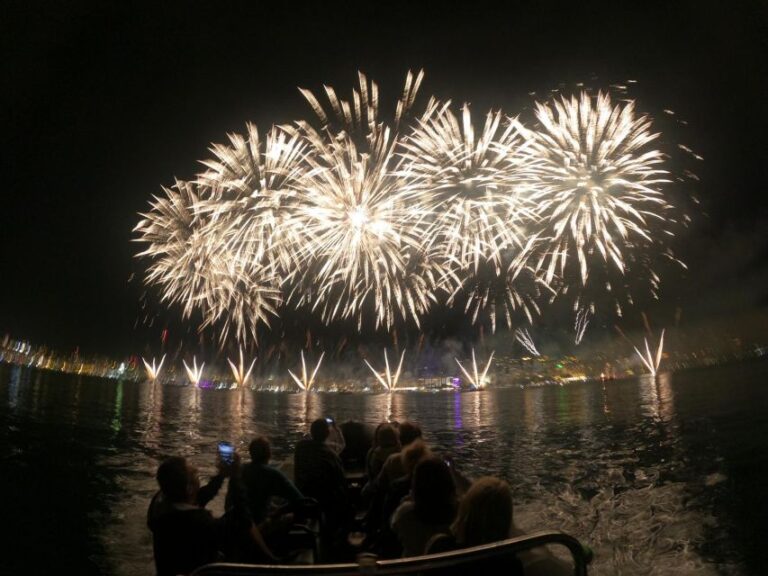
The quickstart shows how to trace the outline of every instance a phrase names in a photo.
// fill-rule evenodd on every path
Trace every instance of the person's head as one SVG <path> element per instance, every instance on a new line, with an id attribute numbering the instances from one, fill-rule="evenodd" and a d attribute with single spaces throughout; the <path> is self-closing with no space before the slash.
<path id="1" fill-rule="evenodd" d="M 400 442 L 403 447 L 422 437 L 422 433 L 421 429 L 417 424 L 410 422 L 403 422 L 399 427 L 399 432 Z"/>
<path id="2" fill-rule="evenodd" d="M 376 440 L 376 445 L 382 448 L 388 449 L 392 448 L 399 449 L 400 445 L 399 436 L 396 430 L 390 424 L 384 424 L 377 429 Z"/>
<path id="3" fill-rule="evenodd" d="M 249 446 L 249 453 L 252 461 L 257 464 L 267 464 L 271 457 L 271 447 L 268 439 L 262 435 L 252 440 Z"/>
<path id="4" fill-rule="evenodd" d="M 402 461 L 404 471 L 406 476 L 411 476 L 417 464 L 423 459 L 431 455 L 431 452 L 427 445 L 421 439 L 417 439 L 404 448 L 400 453 L 400 457 Z"/>
<path id="5" fill-rule="evenodd" d="M 200 486 L 198 473 L 196 468 L 188 463 L 184 457 L 170 457 L 163 461 L 158 468 L 156 478 L 164 497 L 170 502 L 175 503 L 181 503 L 194 501 Z"/>
<path id="6" fill-rule="evenodd" d="M 482 477 L 474 482 L 461 500 L 456 518 L 452 526 L 452 531 L 458 543 L 467 547 L 490 543 L 509 538 L 513 520 L 513 510 L 512 497 L 509 485 L 503 480 L 493 477 Z"/>
<path id="7" fill-rule="evenodd" d="M 414 503 L 414 510 L 416 514 L 422 521 L 433 524 L 450 523 L 454 518 L 456 510 L 456 487 L 448 465 L 440 458 L 433 456 L 429 456 L 420 460 L 415 467 L 412 478 L 412 496 Z"/>
<path id="8" fill-rule="evenodd" d="M 316 442 L 323 443 L 328 437 L 330 433 L 330 428 L 328 423 L 323 417 L 312 422 L 310 429 L 310 437 Z"/>

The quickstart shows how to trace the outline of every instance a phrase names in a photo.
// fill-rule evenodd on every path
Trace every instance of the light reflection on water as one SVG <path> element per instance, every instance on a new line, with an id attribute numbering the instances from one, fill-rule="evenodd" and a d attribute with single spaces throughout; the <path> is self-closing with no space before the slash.
<path id="1" fill-rule="evenodd" d="M 766 498 L 762 485 L 766 470 L 767 395 L 763 384 L 768 366 L 763 363 L 626 381 L 492 390 L 472 393 L 314 394 L 279 394 L 244 391 L 219 391 L 70 377 L 4 366 L 0 367 L 0 406 L 3 510 L 20 521 L 8 547 L 18 553 L 0 560 L 0 572 L 19 572 L 22 560 L 34 566 L 27 573 L 61 571 L 88 574 L 151 574 L 151 541 L 145 526 L 146 505 L 155 489 L 154 472 L 162 456 L 179 453 L 195 461 L 203 475 L 212 473 L 216 441 L 229 438 L 243 449 L 256 433 L 272 437 L 276 461 L 289 461 L 292 449 L 311 420 L 331 414 L 338 421 L 356 419 L 373 425 L 388 418 L 419 421 L 433 447 L 453 453 L 458 465 L 469 475 L 494 474 L 507 478 L 514 489 L 517 522 L 525 528 L 560 528 L 582 539 L 597 552 L 591 574 L 658 574 L 757 573 L 766 554 L 762 541 L 768 534 L 764 524 Z M 38 554 L 40 545 L 53 554 Z"/>

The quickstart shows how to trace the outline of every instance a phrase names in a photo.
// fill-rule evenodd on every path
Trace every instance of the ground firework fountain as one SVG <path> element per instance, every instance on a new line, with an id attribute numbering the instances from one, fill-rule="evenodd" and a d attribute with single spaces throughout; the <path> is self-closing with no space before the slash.
<path id="1" fill-rule="evenodd" d="M 230 367 L 237 387 L 240 388 L 244 387 L 252 372 L 256 360 L 255 357 L 246 371 L 245 366 L 244 357 L 242 348 L 239 349 L 239 362 L 236 366 L 229 358 L 228 361 Z"/>
<path id="2" fill-rule="evenodd" d="M 655 377 L 657 373 L 662 357 L 664 341 L 664 330 L 662 330 L 660 338 L 655 355 L 652 355 L 648 340 L 647 338 L 644 339 L 645 347 L 645 351 L 641 352 L 637 347 L 634 347 L 635 352 L 649 372 L 651 376 Z"/>
<path id="3" fill-rule="evenodd" d="M 288 372 L 300 389 L 307 393 L 310 391 L 314 383 L 316 375 L 322 363 L 325 352 L 322 352 L 310 376 L 308 372 L 303 350 L 301 352 L 302 369 L 301 378 L 297 377 L 289 368 Z"/>
<path id="4" fill-rule="evenodd" d="M 405 353 L 405 349 L 401 354 L 400 360 L 394 375 L 391 371 L 386 349 L 384 350 L 385 370 L 382 374 L 375 370 L 366 359 L 365 363 L 378 380 L 390 393 L 394 391 L 397 386 L 401 373 Z"/>
<path id="5" fill-rule="evenodd" d="M 146 373 L 149 381 L 153 382 L 157 380 L 161 372 L 165 358 L 164 354 L 162 358 L 159 363 L 160 364 L 156 364 L 156 360 L 154 357 L 150 365 L 143 357 L 142 359 L 143 365 L 144 363 Z"/>
<path id="6" fill-rule="evenodd" d="M 474 347 L 472 353 L 472 372 L 471 374 L 466 370 L 458 359 L 454 359 L 462 372 L 475 389 L 480 389 L 485 387 L 487 373 L 491 365 L 493 358 L 495 352 L 492 352 L 482 372 L 479 372 Z"/>
<path id="7" fill-rule="evenodd" d="M 196 357 L 193 356 L 193 363 L 192 367 L 188 366 L 186 362 L 183 359 L 183 364 L 189 380 L 193 385 L 197 386 L 202 378 L 203 369 L 205 365 L 204 361 L 198 369 L 196 361 Z"/>

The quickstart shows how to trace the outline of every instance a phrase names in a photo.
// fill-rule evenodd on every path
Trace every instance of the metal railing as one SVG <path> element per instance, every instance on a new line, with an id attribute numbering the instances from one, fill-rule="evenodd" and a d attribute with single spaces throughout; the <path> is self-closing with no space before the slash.
<path id="1" fill-rule="evenodd" d="M 204 566 L 193 572 L 193 576 L 231 576 L 306 575 L 347 576 L 363 574 L 372 574 L 383 576 L 412 574 L 465 565 L 470 569 L 473 563 L 509 554 L 527 551 L 548 544 L 561 545 L 568 549 L 573 559 L 573 576 L 587 576 L 587 566 L 592 558 L 592 552 L 574 537 L 558 531 L 541 531 L 490 544 L 436 554 L 392 560 L 379 560 L 369 555 L 361 555 L 358 563 L 303 565 L 257 565 L 226 563 L 217 563 Z"/>

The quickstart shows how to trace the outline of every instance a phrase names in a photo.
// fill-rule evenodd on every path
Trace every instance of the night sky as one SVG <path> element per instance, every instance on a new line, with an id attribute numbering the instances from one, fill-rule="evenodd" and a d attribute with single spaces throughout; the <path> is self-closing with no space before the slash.
<path id="1" fill-rule="evenodd" d="M 633 7 L 621 3 L 483 2 L 243 2 L 176 3 L 4 1 L 0 7 L 0 147 L 1 198 L 0 332 L 66 350 L 79 346 L 86 353 L 123 354 L 139 351 L 162 330 L 163 322 L 135 329 L 143 286 L 128 277 L 143 270 L 131 232 L 151 196 L 177 178 L 193 178 L 212 141 L 220 142 L 252 120 L 263 129 L 311 114 L 296 87 L 318 89 L 326 82 L 348 95 L 361 69 L 380 84 L 384 101 L 396 99 L 407 69 L 426 69 L 423 91 L 459 102 L 468 101 L 477 112 L 498 106 L 513 114 L 532 101 L 528 94 L 584 81 L 595 87 L 637 79 L 634 95 L 641 111 L 673 110 L 690 124 L 673 137 L 706 158 L 697 168 L 702 207 L 691 229 L 683 232 L 682 254 L 691 271 L 670 279 L 662 295 L 669 306 L 684 306 L 687 318 L 718 317 L 768 305 L 768 189 L 768 4 L 761 2 L 639 2 Z"/>

